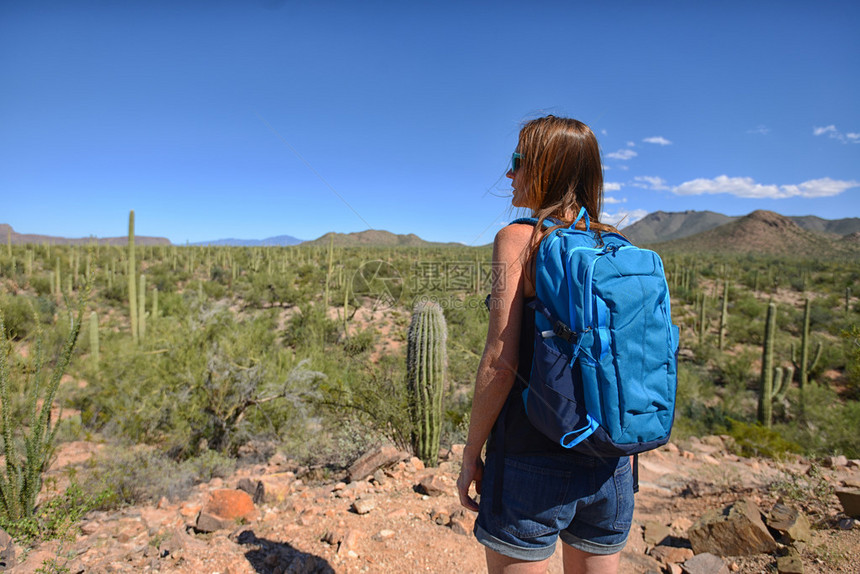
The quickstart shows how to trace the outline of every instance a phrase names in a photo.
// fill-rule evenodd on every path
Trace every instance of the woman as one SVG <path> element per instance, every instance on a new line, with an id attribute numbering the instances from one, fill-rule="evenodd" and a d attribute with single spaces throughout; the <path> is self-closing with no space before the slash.
<path id="1" fill-rule="evenodd" d="M 500 271 L 491 288 L 489 332 L 476 380 L 470 424 L 458 486 L 461 505 L 478 513 L 474 535 L 485 547 L 489 572 L 545 572 L 559 535 L 563 541 L 564 572 L 617 573 L 620 554 L 628 535 L 633 512 L 633 487 L 629 458 L 591 458 L 568 451 L 536 430 L 526 418 L 520 393 L 530 374 L 533 339 L 534 312 L 525 305 L 535 294 L 533 257 L 542 237 L 543 225 L 513 224 L 501 229 L 494 240 L 493 266 Z M 597 140 L 588 126 L 576 120 L 549 116 L 528 122 L 522 129 L 507 177 L 512 178 L 513 206 L 530 209 L 539 221 L 549 218 L 563 225 L 571 225 L 581 207 L 585 207 L 594 230 L 614 230 L 597 222 L 602 209 L 603 179 Z M 481 498 L 479 503 L 469 495 L 472 482 Z M 486 461 L 481 460 L 482 447 L 488 439 Z"/>

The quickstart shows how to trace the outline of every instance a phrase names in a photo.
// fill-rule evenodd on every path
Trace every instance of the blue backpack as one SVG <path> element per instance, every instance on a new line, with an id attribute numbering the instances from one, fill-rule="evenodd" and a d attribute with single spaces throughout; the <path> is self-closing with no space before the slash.
<path id="1" fill-rule="evenodd" d="M 564 447 L 591 456 L 626 456 L 656 448 L 668 442 L 673 422 L 677 380 L 678 327 L 672 324 L 669 294 L 662 261 L 655 252 L 637 247 L 617 233 L 598 233 L 591 230 L 588 216 L 583 207 L 572 225 L 554 230 L 543 238 L 536 255 L 536 300 L 529 304 L 535 309 L 535 344 L 529 385 L 522 393 L 527 416 L 538 430 Z M 578 221 L 584 217 L 586 231 L 573 229 Z M 533 217 L 512 222 L 538 224 Z"/>

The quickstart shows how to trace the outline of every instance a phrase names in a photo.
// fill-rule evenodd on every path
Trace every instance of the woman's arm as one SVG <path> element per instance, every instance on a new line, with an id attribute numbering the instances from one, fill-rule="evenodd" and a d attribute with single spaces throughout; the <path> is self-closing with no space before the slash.
<path id="1" fill-rule="evenodd" d="M 480 494 L 483 469 L 481 458 L 481 451 L 513 385 L 517 373 L 520 336 L 526 280 L 524 273 L 525 261 L 533 229 L 530 225 L 519 224 L 505 227 L 496 235 L 493 254 L 494 278 L 490 303 L 490 317 L 487 338 L 476 379 L 468 436 L 463 455 L 463 464 L 458 483 L 458 488 L 461 504 L 471 510 L 478 510 L 477 502 L 469 496 L 469 489 L 472 482 L 476 483 L 476 491 Z"/>

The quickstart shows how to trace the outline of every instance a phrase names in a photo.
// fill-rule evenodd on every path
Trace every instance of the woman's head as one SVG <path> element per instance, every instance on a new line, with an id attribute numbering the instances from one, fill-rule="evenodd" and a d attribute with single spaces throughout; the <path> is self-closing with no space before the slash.
<path id="1" fill-rule="evenodd" d="M 530 121 L 525 124 L 520 132 L 516 153 L 520 156 L 518 169 L 507 173 L 513 180 L 515 206 L 530 208 L 539 220 L 552 216 L 569 221 L 575 216 L 581 207 L 585 207 L 592 222 L 597 224 L 602 209 L 603 187 L 602 165 L 596 137 L 588 126 L 574 119 L 561 118 L 550 115 Z"/>

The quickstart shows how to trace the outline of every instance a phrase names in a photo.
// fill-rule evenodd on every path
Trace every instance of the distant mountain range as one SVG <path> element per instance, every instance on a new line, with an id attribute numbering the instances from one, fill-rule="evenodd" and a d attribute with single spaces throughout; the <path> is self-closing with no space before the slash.
<path id="1" fill-rule="evenodd" d="M 656 211 L 622 230 L 625 236 L 638 245 L 668 242 L 702 233 L 742 219 L 744 217 L 733 217 L 709 211 L 696 211 L 670 212 Z M 813 216 L 780 216 L 791 221 L 804 230 L 827 235 L 834 239 L 860 231 L 860 218 L 848 218 L 836 220 L 828 220 Z"/>
<path id="2" fill-rule="evenodd" d="M 853 259 L 860 256 L 860 218 L 827 220 L 814 216 L 787 217 L 770 211 L 756 211 L 746 216 L 732 217 L 709 211 L 690 211 L 669 213 L 658 211 L 623 229 L 622 233 L 637 245 L 647 245 L 661 253 L 753 253 L 765 255 L 795 255 L 803 257 L 829 257 L 845 255 Z M 261 240 L 222 239 L 198 243 L 194 245 L 269 246 L 289 245 L 350 246 L 397 247 L 448 246 L 463 247 L 461 243 L 444 243 L 428 242 L 413 234 L 396 234 L 381 230 L 368 230 L 354 233 L 328 233 L 312 241 L 302 241 L 292 236 L 284 235 Z M 18 234 L 8 224 L 0 224 L 0 243 L 4 243 L 8 236 L 15 243 L 87 244 L 97 240 L 100 244 L 123 245 L 127 243 L 127 237 L 73 239 L 43 235 Z M 167 238 L 136 236 L 138 245 L 170 245 Z"/>
<path id="3" fill-rule="evenodd" d="M 367 230 L 360 232 L 355 232 L 346 234 L 330 232 L 314 240 L 302 243 L 306 245 L 328 245 L 332 243 L 336 246 L 368 246 L 389 247 L 458 246 L 462 248 L 463 244 L 453 242 L 443 243 L 426 241 L 413 234 L 400 235 L 382 230 Z"/>
<path id="4" fill-rule="evenodd" d="M 730 218 L 729 222 L 701 230 L 701 226 L 725 216 L 714 214 L 717 218 L 703 218 L 695 212 L 677 213 L 655 213 L 621 231 L 635 242 L 638 242 L 635 226 L 645 220 L 645 226 L 640 227 L 651 237 L 662 237 L 654 220 L 663 220 L 666 224 L 668 241 L 648 242 L 648 246 L 662 254 L 703 253 L 738 254 L 750 254 L 826 258 L 844 256 L 853 259 L 860 257 L 860 218 L 829 221 L 814 217 L 789 218 L 770 211 L 758 210 L 744 217 Z M 700 229 L 692 234 L 684 234 L 679 237 L 679 229 L 688 227 L 682 222 L 685 217 L 690 217 L 690 227 Z M 855 229 L 845 234 L 834 233 L 832 229 Z M 801 225 L 810 225 L 825 231 L 807 229 Z"/>
<path id="5" fill-rule="evenodd" d="M 42 244 L 47 243 L 53 245 L 87 245 L 94 242 L 104 245 L 128 245 L 128 236 L 101 238 L 92 236 L 84 238 L 68 238 L 37 234 L 22 234 L 15 232 L 10 225 L 0 223 L 0 242 L 5 243 L 10 239 L 13 244 Z M 168 238 L 154 237 L 135 235 L 135 245 L 172 245 Z"/>
<path id="6" fill-rule="evenodd" d="M 303 240 L 294 237 L 289 235 L 281 235 L 260 240 L 247 240 L 230 238 L 211 241 L 207 241 L 194 243 L 188 245 L 201 246 L 289 246 L 303 243 Z"/>

